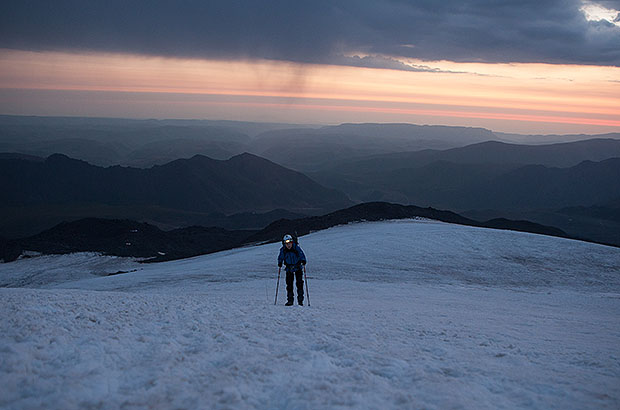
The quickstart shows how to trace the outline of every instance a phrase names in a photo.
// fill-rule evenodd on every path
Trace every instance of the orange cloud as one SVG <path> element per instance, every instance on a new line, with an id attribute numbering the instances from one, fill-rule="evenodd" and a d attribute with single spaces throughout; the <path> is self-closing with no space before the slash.
<path id="1" fill-rule="evenodd" d="M 80 54 L 0 50 L 0 89 L 94 91 L 175 95 L 175 101 L 179 101 L 178 95 L 201 95 L 218 97 L 210 101 L 197 101 L 190 98 L 185 105 L 198 104 L 205 108 L 205 118 L 210 116 L 209 107 L 220 104 L 215 114 L 227 116 L 221 107 L 228 107 L 231 118 L 249 110 L 284 108 L 301 114 L 296 118 L 308 118 L 308 122 L 330 122 L 335 118 L 334 111 L 350 113 L 341 121 L 350 121 L 358 114 L 358 122 L 400 119 L 409 122 L 417 122 L 426 118 L 476 119 L 481 121 L 467 123 L 486 127 L 485 119 L 494 120 L 493 127 L 497 129 L 500 120 L 506 120 L 506 132 L 517 123 L 540 123 L 607 127 L 610 131 L 620 129 L 620 69 L 615 67 L 573 66 L 538 64 L 468 64 L 445 62 L 423 63 L 442 70 L 455 72 L 420 72 L 323 65 L 307 65 L 268 61 L 217 61 L 172 59 L 113 54 Z M 288 115 L 278 119 L 275 112 L 270 120 L 289 121 Z M 10 111 L 10 101 L 2 100 L 4 111 Z M 171 108 L 169 117 L 183 114 Z M 140 113 L 148 112 L 148 106 L 142 106 Z M 161 115 L 161 105 L 156 112 Z M 128 105 L 126 112 L 132 112 Z"/>

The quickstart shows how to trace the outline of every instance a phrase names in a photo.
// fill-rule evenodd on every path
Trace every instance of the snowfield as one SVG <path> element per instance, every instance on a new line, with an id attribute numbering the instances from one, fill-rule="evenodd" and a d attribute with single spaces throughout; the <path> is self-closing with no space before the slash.
<path id="1" fill-rule="evenodd" d="M 184 260 L 144 265 L 130 259 L 86 254 L 37 257 L 0 265 L 0 317 L 0 408 L 21 409 L 117 408 L 190 409 L 311 409 L 336 408 L 390 409 L 423 408 L 536 408 L 547 409 L 620 408 L 620 249 L 531 234 L 459 226 L 431 221 L 403 220 L 344 225 L 299 238 L 307 257 L 311 307 L 285 307 L 285 284 L 281 278 L 278 306 L 273 306 L 279 243 L 243 248 Z"/>

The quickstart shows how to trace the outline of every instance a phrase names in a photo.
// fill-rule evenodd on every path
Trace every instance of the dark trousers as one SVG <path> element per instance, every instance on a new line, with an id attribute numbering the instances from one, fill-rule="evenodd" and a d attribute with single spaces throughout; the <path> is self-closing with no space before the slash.
<path id="1" fill-rule="evenodd" d="M 304 286 L 303 273 L 301 269 L 296 271 L 286 271 L 286 280 L 287 298 L 289 302 L 293 302 L 294 298 L 294 292 L 293 283 L 295 279 L 297 289 L 298 303 L 302 303 L 304 299 Z"/>

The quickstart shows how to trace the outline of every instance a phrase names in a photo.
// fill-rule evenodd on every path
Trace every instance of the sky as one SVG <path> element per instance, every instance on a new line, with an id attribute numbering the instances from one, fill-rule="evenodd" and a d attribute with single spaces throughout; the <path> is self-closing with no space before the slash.
<path id="1" fill-rule="evenodd" d="M 373 1 L 189 1 L 4 1 L 0 7 L 0 114 L 157 118 L 188 118 L 331 124 L 347 122 L 400 122 L 485 127 L 496 131 L 532 134 L 620 132 L 620 1 L 545 0 Z"/>

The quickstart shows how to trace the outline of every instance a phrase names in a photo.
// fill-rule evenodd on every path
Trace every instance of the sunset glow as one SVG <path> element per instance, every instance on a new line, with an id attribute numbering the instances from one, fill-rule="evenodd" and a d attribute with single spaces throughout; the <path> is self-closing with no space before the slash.
<path id="1" fill-rule="evenodd" d="M 286 122 L 320 123 L 353 122 L 399 122 L 479 126 L 499 131 L 529 133 L 610 132 L 620 130 L 620 68 L 614 67 L 537 64 L 491 64 L 407 61 L 407 63 L 427 66 L 435 70 L 418 72 L 330 65 L 315 65 L 263 60 L 243 61 L 199 60 L 98 53 L 87 54 L 1 50 L 0 56 L 0 111 L 5 114 L 76 115 L 129 117 L 241 119 Z M 23 106 L 30 107 L 31 112 L 24 112 Z"/>

